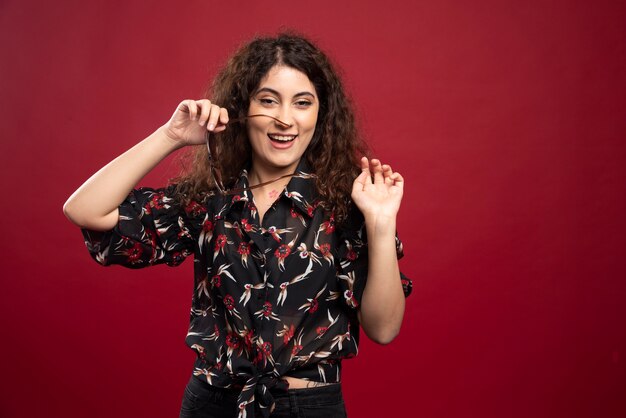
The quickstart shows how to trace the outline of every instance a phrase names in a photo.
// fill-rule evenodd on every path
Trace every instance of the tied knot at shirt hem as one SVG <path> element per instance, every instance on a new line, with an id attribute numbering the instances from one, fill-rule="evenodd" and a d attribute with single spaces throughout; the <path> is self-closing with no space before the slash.
<path id="1" fill-rule="evenodd" d="M 268 418 L 273 410 L 275 405 L 274 398 L 270 391 L 273 387 L 285 391 L 289 388 L 287 382 L 273 375 L 264 375 L 258 374 L 249 378 L 246 382 L 238 398 L 239 411 L 238 418 L 252 418 L 255 416 L 254 403 L 258 404 L 261 414 L 263 418 Z"/>

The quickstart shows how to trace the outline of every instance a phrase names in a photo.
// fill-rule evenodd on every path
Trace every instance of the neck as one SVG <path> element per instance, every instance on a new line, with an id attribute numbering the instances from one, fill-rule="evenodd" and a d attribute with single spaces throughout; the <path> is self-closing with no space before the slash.
<path id="1" fill-rule="evenodd" d="M 255 195 L 260 193 L 263 194 L 267 194 L 275 196 L 278 192 L 282 191 L 292 178 L 288 177 L 281 178 L 281 175 L 276 175 L 276 177 L 272 177 L 267 180 L 262 180 L 260 179 L 252 173 L 248 177 L 250 186 L 254 188 L 253 192 Z M 259 187 L 253 187 L 264 182 L 268 182 L 269 183 Z M 292 174 L 291 172 L 286 174 Z"/>
<path id="2" fill-rule="evenodd" d="M 280 178 L 285 175 L 293 174 L 293 171 L 287 170 L 266 171 L 261 174 L 253 167 L 248 177 L 250 186 L 253 187 L 262 183 L 268 182 L 269 183 L 259 187 L 255 187 L 252 191 L 256 204 L 261 205 L 260 210 L 263 206 L 263 202 L 271 203 L 277 199 L 280 193 L 284 189 L 291 179 L 291 177 Z"/>
<path id="3" fill-rule="evenodd" d="M 283 168 L 263 167 L 253 163 L 248 178 L 250 186 L 254 186 L 261 183 L 270 182 L 265 186 L 260 187 L 260 189 L 274 189 L 278 188 L 281 190 L 286 186 L 292 177 L 281 178 L 281 176 L 292 174 L 295 172 L 297 166 Z"/>

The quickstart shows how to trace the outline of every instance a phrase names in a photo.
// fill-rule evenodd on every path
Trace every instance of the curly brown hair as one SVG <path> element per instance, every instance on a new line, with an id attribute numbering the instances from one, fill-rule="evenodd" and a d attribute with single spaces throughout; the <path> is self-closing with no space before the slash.
<path id="1" fill-rule="evenodd" d="M 311 42 L 302 36 L 294 33 L 282 33 L 274 37 L 257 37 L 241 47 L 230 59 L 217 75 L 205 96 L 213 102 L 227 109 L 230 119 L 240 118 L 247 115 L 251 98 L 265 75 L 276 65 L 282 65 L 296 69 L 307 75 L 315 87 L 320 103 L 318 117 L 313 138 L 303 156 L 316 175 L 315 186 L 323 206 L 334 213 L 336 223 L 343 223 L 351 207 L 351 193 L 353 181 L 360 171 L 359 158 L 368 153 L 366 145 L 357 129 L 351 102 L 344 91 L 341 80 L 327 56 Z M 233 186 L 242 170 L 251 167 L 252 152 L 244 124 L 234 123 L 221 133 L 211 135 L 210 141 L 217 141 L 219 164 L 225 186 Z M 214 189 L 206 147 L 196 147 L 190 159 L 190 168 L 176 179 L 178 193 L 183 201 L 200 200 Z"/>

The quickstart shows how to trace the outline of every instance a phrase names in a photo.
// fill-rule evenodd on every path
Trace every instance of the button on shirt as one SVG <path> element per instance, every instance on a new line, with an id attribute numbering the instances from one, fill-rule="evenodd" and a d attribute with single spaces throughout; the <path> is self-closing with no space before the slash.
<path id="1" fill-rule="evenodd" d="M 309 174 L 305 163 L 301 162 L 295 175 L 259 223 L 259 217 L 250 191 L 228 196 L 210 195 L 202 202 L 192 201 L 182 208 L 173 198 L 174 186 L 158 189 L 143 188 L 132 191 L 120 207 L 118 225 L 111 231 L 100 233 L 83 230 L 87 246 L 94 259 L 103 265 L 116 264 L 137 268 L 163 263 L 172 266 L 179 265 L 187 256 L 194 255 L 194 289 L 189 328 L 185 343 L 197 353 L 193 374 L 213 385 L 241 390 L 239 397 L 240 416 L 254 416 L 253 402 L 257 401 L 264 416 L 269 416 L 273 399 L 269 390 L 275 386 L 286 388 L 286 382 L 280 377 L 289 376 L 330 383 L 339 382 L 341 359 L 355 356 L 358 350 L 359 326 L 356 314 L 367 277 L 367 237 L 362 216 L 356 209 L 342 227 L 335 224 L 333 215 L 320 204 L 315 193 L 314 176 Z M 411 282 L 401 275 L 405 296 L 411 292 Z M 249 186 L 245 170 L 239 179 L 238 187 Z M 402 256 L 402 243 L 396 238 L 397 258 Z"/>

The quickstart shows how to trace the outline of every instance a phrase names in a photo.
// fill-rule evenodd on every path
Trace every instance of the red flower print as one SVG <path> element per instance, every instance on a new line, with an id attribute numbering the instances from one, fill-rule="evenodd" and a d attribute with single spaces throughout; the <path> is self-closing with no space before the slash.
<path id="1" fill-rule="evenodd" d="M 318 300 L 326 290 L 327 286 L 326 285 L 312 298 L 307 298 L 307 302 L 298 308 L 299 310 L 304 309 L 310 313 L 315 313 L 319 308 L 319 302 Z"/>
<path id="2" fill-rule="evenodd" d="M 227 238 L 226 235 L 222 234 L 219 234 L 216 239 L 215 242 L 215 251 L 219 251 L 223 249 L 227 242 Z"/>
<path id="3" fill-rule="evenodd" d="M 157 244 L 156 243 L 156 236 L 155 232 L 149 229 L 146 229 L 145 231 L 147 236 L 150 241 L 152 247 L 155 248 Z"/>
<path id="4" fill-rule="evenodd" d="M 150 204 L 151 207 L 157 209 L 162 209 L 164 206 L 163 197 L 164 199 L 164 195 L 163 191 L 158 193 L 154 193 L 151 199 Z"/>
<path id="5" fill-rule="evenodd" d="M 211 282 L 212 286 L 219 288 L 221 285 L 221 277 L 218 275 L 216 275 L 212 277 Z"/>
<path id="6" fill-rule="evenodd" d="M 243 335 L 243 340 L 244 346 L 245 346 L 247 351 L 251 350 L 253 343 L 253 336 L 252 332 L 248 331 Z"/>
<path id="7" fill-rule="evenodd" d="M 250 248 L 249 244 L 245 242 L 241 242 L 239 245 L 237 252 L 241 255 L 249 255 L 250 253 Z"/>
<path id="8" fill-rule="evenodd" d="M 293 218 L 297 218 L 298 216 L 298 214 L 296 210 L 292 207 L 290 210 L 291 217 Z"/>
<path id="9" fill-rule="evenodd" d="M 265 302 L 262 308 L 263 312 L 262 312 L 265 317 L 271 316 L 272 312 L 272 304 L 269 302 Z"/>
<path id="10" fill-rule="evenodd" d="M 326 332 L 329 329 L 326 327 L 320 326 L 322 327 L 317 327 L 316 332 L 318 336 L 323 336 Z"/>
<path id="11" fill-rule="evenodd" d="M 278 321 L 279 319 L 276 314 L 272 311 L 273 307 L 271 303 L 269 302 L 265 302 L 261 308 L 261 309 L 255 312 L 255 316 L 256 314 L 259 319 L 266 319 L 270 320 L 270 319 Z"/>
<path id="12" fill-rule="evenodd" d="M 347 259 L 351 261 L 353 261 L 357 259 L 357 253 L 352 249 L 351 249 L 347 252 L 346 257 Z"/>
<path id="13" fill-rule="evenodd" d="M 320 229 L 324 231 L 328 235 L 332 234 L 335 230 L 335 223 L 334 218 L 332 215 L 329 220 L 321 224 Z"/>
<path id="14" fill-rule="evenodd" d="M 241 222 L 241 226 L 243 227 L 244 231 L 249 232 L 253 230 L 253 225 L 251 225 L 247 219 L 242 219 Z"/>
<path id="15" fill-rule="evenodd" d="M 226 343 L 229 348 L 233 350 L 239 349 L 241 346 L 241 339 L 237 334 L 230 332 L 226 337 Z"/>
<path id="16" fill-rule="evenodd" d="M 202 228 L 204 232 L 211 232 L 213 229 L 213 223 L 209 220 L 208 219 L 204 221 L 202 225 Z"/>
<path id="17" fill-rule="evenodd" d="M 197 352 L 198 357 L 202 360 L 204 360 L 206 357 L 206 353 L 205 348 L 197 344 L 194 344 L 191 348 L 195 349 Z"/>
<path id="18" fill-rule="evenodd" d="M 174 252 L 172 255 L 172 263 L 176 265 L 177 265 L 183 262 L 185 257 L 184 256 L 181 252 Z"/>
<path id="19" fill-rule="evenodd" d="M 295 329 L 294 325 L 291 325 L 290 327 L 286 329 L 284 334 L 283 336 L 283 340 L 285 345 L 289 343 L 289 342 L 293 337 L 295 330 Z"/>
<path id="20" fill-rule="evenodd" d="M 143 253 L 143 251 L 142 247 L 140 243 L 135 243 L 132 248 L 128 249 L 126 252 L 128 259 L 129 263 L 135 263 L 139 261 Z"/>
<path id="21" fill-rule="evenodd" d="M 299 344 L 294 344 L 293 348 L 292 349 L 292 356 L 294 356 L 296 355 L 302 350 L 303 346 Z"/>
<path id="22" fill-rule="evenodd" d="M 291 249 L 288 245 L 284 244 L 283 244 L 279 246 L 274 255 L 279 259 L 279 262 L 283 260 L 291 253 Z"/>
<path id="23" fill-rule="evenodd" d="M 206 212 L 206 209 L 196 201 L 190 201 L 188 205 L 185 208 L 186 213 L 187 213 L 193 216 L 197 216 L 201 214 L 202 213 Z"/>
<path id="24" fill-rule="evenodd" d="M 263 344 L 261 344 L 261 349 L 264 355 L 266 356 L 270 356 L 272 352 L 272 344 L 269 342 L 263 342 Z"/>
<path id="25" fill-rule="evenodd" d="M 353 307 L 354 308 L 358 307 L 359 303 L 358 302 L 354 296 L 353 292 L 350 290 L 346 290 L 344 293 L 344 297 L 349 306 Z"/>
<path id="26" fill-rule="evenodd" d="M 228 295 L 225 295 L 223 300 L 224 304 L 227 309 L 232 311 L 235 307 L 234 303 L 234 299 L 231 295 L 227 294 Z"/>
<path id="27" fill-rule="evenodd" d="M 319 249 L 322 254 L 322 256 L 326 257 L 330 253 L 330 249 L 331 247 L 329 243 L 324 243 L 326 244 L 321 244 L 319 247 Z"/>

